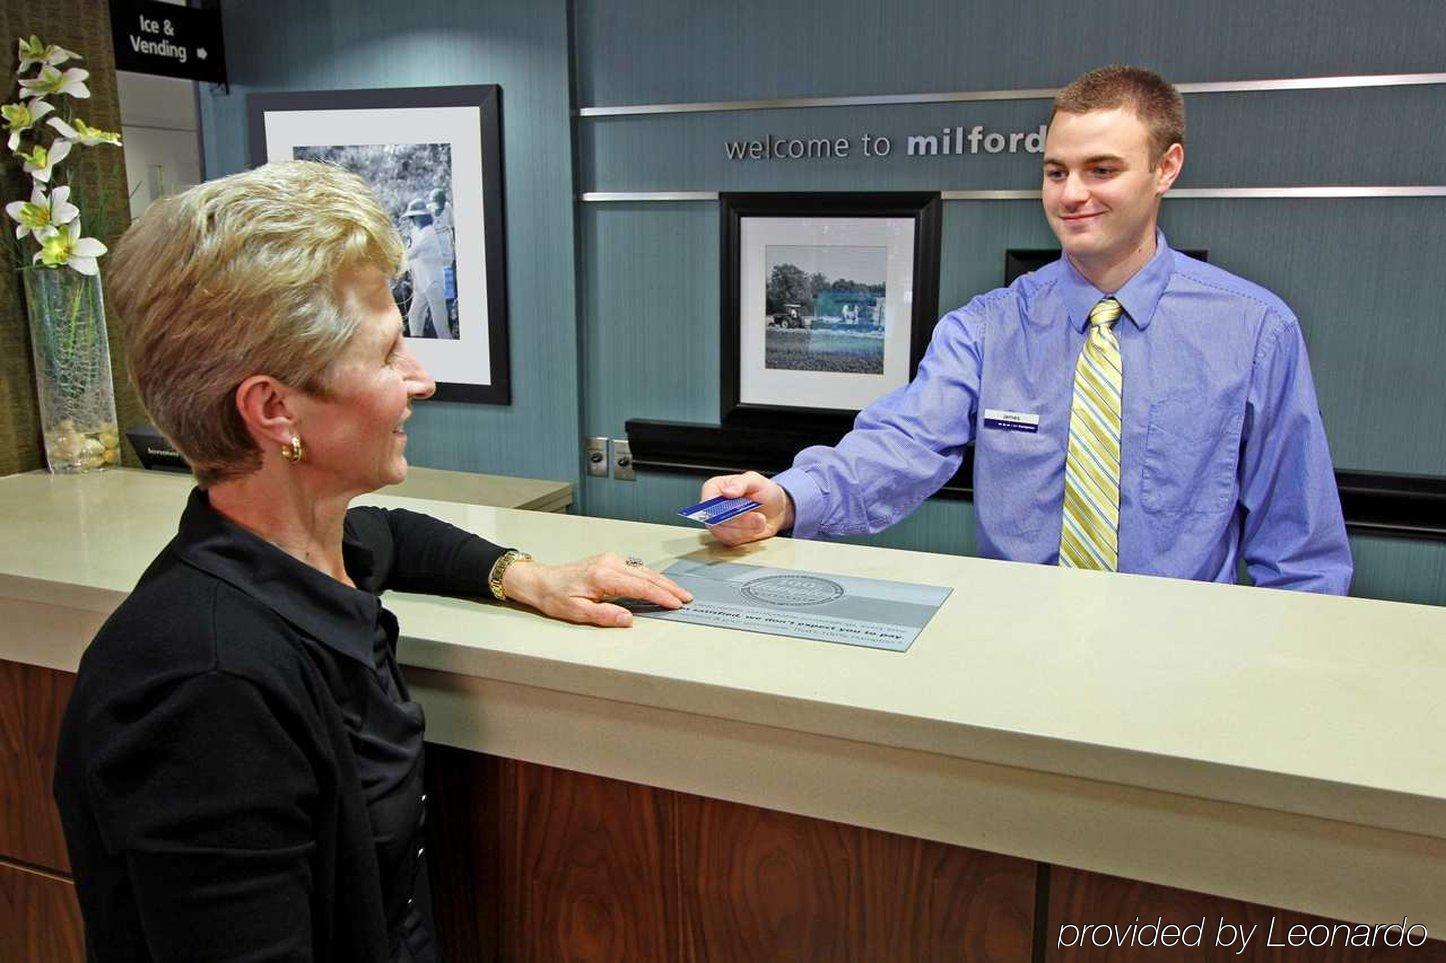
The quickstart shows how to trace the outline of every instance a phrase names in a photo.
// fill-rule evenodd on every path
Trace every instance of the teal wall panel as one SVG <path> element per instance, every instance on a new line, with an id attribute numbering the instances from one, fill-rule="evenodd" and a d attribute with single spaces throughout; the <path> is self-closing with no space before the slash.
<path id="1" fill-rule="evenodd" d="M 1361 597 L 1425 604 L 1446 605 L 1446 553 L 1439 542 L 1433 542 L 1369 536 L 1353 536 L 1350 541 L 1356 571 L 1351 594 Z"/>
<path id="2" fill-rule="evenodd" d="M 1425 428 L 1421 420 L 1402 413 L 1446 411 L 1446 336 L 1441 305 L 1446 291 L 1446 234 L 1438 226 L 1446 211 L 1446 199 L 1387 199 L 1317 200 L 1180 200 L 1167 202 L 1162 220 L 1173 245 L 1209 248 L 1212 262 L 1268 287 L 1285 300 L 1299 317 L 1307 342 L 1323 416 L 1337 467 L 1375 471 L 1446 475 L 1446 432 Z"/>
<path id="3" fill-rule="evenodd" d="M 579 269 L 584 357 L 583 404 L 586 434 L 621 437 L 626 418 L 717 422 L 719 389 L 719 220 L 716 203 L 667 204 L 639 203 L 583 204 L 579 210 Z"/>
<path id="4" fill-rule="evenodd" d="M 1101 62 L 1143 63 L 1168 69 L 1177 82 L 1443 70 L 1442 10 L 1437 0 L 1395 0 L 1374 4 L 1320 4 L 1303 0 L 1253 4 L 1238 0 L 1113 0 L 1106 4 L 1067 4 L 1052 0 L 740 0 L 728 3 L 679 3 L 674 0 L 578 0 L 576 22 L 579 104 L 603 105 L 1059 86 Z"/>
<path id="5" fill-rule="evenodd" d="M 513 404 L 507 407 L 434 402 L 421 405 L 410 425 L 409 459 L 419 465 L 576 481 L 580 470 L 575 266 L 574 261 L 567 6 L 560 0 L 416 0 L 403 6 L 378 0 L 328 0 L 304 3 L 255 0 L 223 6 L 230 93 L 203 89 L 201 100 L 206 169 L 211 177 L 247 167 L 245 95 L 249 92 L 498 83 L 502 88 L 507 270 Z"/>
<path id="6" fill-rule="evenodd" d="M 1097 7 L 928 0 L 758 3 L 685 7 L 656 0 L 578 1 L 574 14 L 576 100 L 582 106 L 1053 86 L 1109 59 L 1148 63 L 1178 82 L 1443 70 L 1446 48 L 1435 1 L 1335 10 L 1328 19 L 1306 0 L 1269 5 L 1121 0 L 1105 19 Z M 1446 234 L 1438 230 L 1446 199 L 1169 200 L 1161 221 L 1174 246 L 1208 248 L 1211 261 L 1277 291 L 1302 320 L 1336 465 L 1361 470 L 1446 474 L 1446 436 L 1399 412 L 1446 410 L 1441 311 Z M 589 118 L 577 118 L 578 191 L 979 189 L 1038 187 L 1038 156 L 906 157 L 903 137 L 950 124 L 1025 131 L 1047 119 L 1047 101 L 1022 101 Z M 578 217 L 585 425 L 588 433 L 621 437 L 628 417 L 717 421 L 718 222 L 713 203 L 582 203 Z M 1446 120 L 1442 86 L 1370 89 L 1195 95 L 1186 100 L 1191 125 L 1184 187 L 1446 183 L 1446 157 L 1434 145 Z M 1035 200 L 944 204 L 939 313 L 1001 283 L 1006 248 L 1057 246 Z M 1356 595 L 1446 604 L 1446 544 L 1356 536 Z M 636 484 L 589 478 L 582 491 L 588 513 L 673 523 L 675 508 L 696 496 L 700 479 L 643 473 Z M 974 552 L 972 505 L 933 499 L 903 524 L 861 541 L 927 551 Z M 847 160 L 727 160 L 723 140 L 768 135 L 850 138 L 856 144 Z M 863 159 L 856 138 L 864 132 L 894 137 L 893 157 Z"/>
<path id="7" fill-rule="evenodd" d="M 1374 471 L 1446 475 L 1446 432 L 1423 431 L 1418 420 L 1400 417 L 1401 411 L 1446 411 L 1445 342 L 1441 316 L 1443 278 L 1438 265 L 1446 262 L 1446 238 L 1435 224 L 1446 212 L 1446 199 L 1365 198 L 1357 199 L 1178 199 L 1165 202 L 1161 223 L 1174 247 L 1208 250 L 1210 261 L 1267 287 L 1284 299 L 1298 315 L 1307 340 L 1321 405 L 1337 467 Z M 1003 282 L 1003 252 L 1010 248 L 1057 247 L 1036 201 L 961 201 L 944 203 L 940 313 Z"/>

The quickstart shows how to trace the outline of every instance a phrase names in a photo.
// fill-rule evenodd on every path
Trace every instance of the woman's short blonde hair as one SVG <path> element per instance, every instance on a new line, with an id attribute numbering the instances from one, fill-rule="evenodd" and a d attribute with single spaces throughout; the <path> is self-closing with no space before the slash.
<path id="1" fill-rule="evenodd" d="M 106 280 L 108 302 L 122 324 L 132 379 L 152 420 L 190 464 L 202 487 L 252 472 L 261 466 L 261 455 L 237 410 L 234 395 L 242 380 L 263 373 L 308 392 L 325 395 L 331 366 L 355 331 L 358 319 L 344 312 L 336 282 L 343 273 L 370 265 L 394 278 L 404 267 L 404 247 L 391 220 L 363 179 L 332 165 L 288 160 L 213 180 L 152 204 L 123 235 L 109 261 Z"/>

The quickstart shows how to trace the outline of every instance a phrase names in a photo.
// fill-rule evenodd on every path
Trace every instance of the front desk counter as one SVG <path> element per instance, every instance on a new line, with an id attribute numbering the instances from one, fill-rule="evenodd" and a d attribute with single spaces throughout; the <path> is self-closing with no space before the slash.
<path id="1" fill-rule="evenodd" d="M 606 551 L 638 555 L 659 569 L 678 558 L 723 557 L 767 565 L 952 586 L 953 594 L 905 654 L 642 619 L 627 631 L 570 626 L 510 606 L 396 594 L 386 600 L 402 622 L 401 662 L 428 719 L 429 837 L 438 920 L 453 959 L 721 960 L 1446 959 L 1446 665 L 1446 609 L 1098 573 L 788 539 L 732 551 L 713 546 L 701 530 L 378 496 L 361 502 L 423 510 L 550 562 Z M 5 724 L 0 890 L 0 959 L 66 959 L 54 946 L 78 948 L 78 920 L 48 789 L 55 728 L 83 646 L 173 532 L 187 491 L 173 479 L 112 472 L 92 477 L 14 476 L 0 480 L 0 708 Z M 1414 926 L 1432 939 L 1416 950 L 1382 950 L 1395 932 L 1372 929 L 1374 948 L 1360 946 L 1361 929 L 1305 929 L 1321 919 Z M 1162 918 L 1202 947 L 1162 949 L 1145 926 Z M 39 958 L 8 952 L 43 930 L 52 948 Z M 1289 949 L 1292 925 L 1333 949 Z M 1240 955 L 1227 927 L 1257 928 Z M 1111 948 L 1093 948 L 1106 925 Z"/>

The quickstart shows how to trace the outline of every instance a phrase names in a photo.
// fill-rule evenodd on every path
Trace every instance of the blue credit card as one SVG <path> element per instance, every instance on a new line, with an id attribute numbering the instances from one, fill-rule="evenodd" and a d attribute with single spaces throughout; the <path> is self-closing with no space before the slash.
<path id="1" fill-rule="evenodd" d="M 717 524 L 760 507 L 760 503 L 744 497 L 730 498 L 719 496 L 679 510 L 677 514 L 686 518 L 709 525 Z"/>

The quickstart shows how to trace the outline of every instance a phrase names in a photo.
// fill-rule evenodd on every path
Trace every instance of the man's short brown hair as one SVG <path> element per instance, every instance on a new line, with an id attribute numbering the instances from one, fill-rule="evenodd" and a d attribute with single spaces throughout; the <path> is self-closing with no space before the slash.
<path id="1" fill-rule="evenodd" d="M 1059 92 L 1054 101 L 1053 112 L 1077 114 L 1129 106 L 1149 129 L 1152 164 L 1157 163 L 1172 143 L 1185 143 L 1185 121 L 1183 100 L 1178 91 L 1158 74 L 1145 68 L 1123 65 L 1112 65 L 1092 70 L 1079 77 Z"/>

